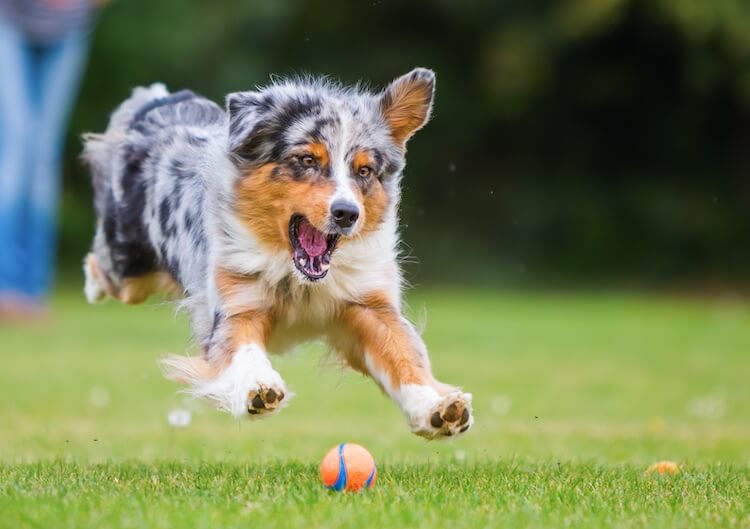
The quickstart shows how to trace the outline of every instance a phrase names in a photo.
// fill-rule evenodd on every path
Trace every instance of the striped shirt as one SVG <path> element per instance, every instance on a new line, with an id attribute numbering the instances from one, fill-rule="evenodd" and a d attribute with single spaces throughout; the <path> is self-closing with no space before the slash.
<path id="1" fill-rule="evenodd" d="M 50 43 L 63 38 L 66 34 L 84 29 L 91 20 L 93 13 L 93 0 L 0 0 L 0 16 L 4 16 L 17 27 L 32 41 L 41 44 Z"/>

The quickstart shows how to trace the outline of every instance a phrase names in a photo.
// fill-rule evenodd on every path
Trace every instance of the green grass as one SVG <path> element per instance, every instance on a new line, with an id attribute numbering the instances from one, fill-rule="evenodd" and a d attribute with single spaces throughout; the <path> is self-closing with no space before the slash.
<path id="1" fill-rule="evenodd" d="M 427 310 L 426 337 L 438 377 L 473 392 L 476 426 L 463 440 L 431 444 L 409 434 L 403 417 L 369 380 L 340 369 L 317 345 L 274 361 L 297 396 L 279 416 L 256 422 L 239 422 L 175 395 L 175 386 L 161 378 L 155 361 L 163 354 L 185 351 L 187 324 L 166 305 L 88 307 L 76 292 L 64 289 L 56 298 L 53 322 L 41 327 L 0 326 L 0 528 L 209 527 L 594 527 L 750 527 L 750 306 L 737 300 L 694 300 L 615 294 L 529 294 L 451 290 L 425 290 L 409 296 L 413 314 Z M 342 440 L 363 443 L 376 457 L 380 473 L 377 488 L 365 494 L 337 496 L 319 485 L 316 466 L 327 449 Z M 680 462 L 684 472 L 668 479 L 642 475 L 647 465 L 662 458 Z M 190 427 L 170 429 L 165 415 L 176 406 L 194 410 Z"/>

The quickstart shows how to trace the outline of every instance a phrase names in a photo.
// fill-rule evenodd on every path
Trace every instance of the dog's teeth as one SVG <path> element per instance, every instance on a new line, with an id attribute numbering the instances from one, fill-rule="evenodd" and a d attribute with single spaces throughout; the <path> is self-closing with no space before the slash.
<path id="1" fill-rule="evenodd" d="M 330 262 L 330 254 L 327 253 L 322 256 L 322 264 L 324 265 L 328 265 Z"/>
<path id="2" fill-rule="evenodd" d="M 306 266 L 307 262 L 307 258 L 303 257 L 301 257 L 298 259 L 298 263 L 302 266 Z"/>

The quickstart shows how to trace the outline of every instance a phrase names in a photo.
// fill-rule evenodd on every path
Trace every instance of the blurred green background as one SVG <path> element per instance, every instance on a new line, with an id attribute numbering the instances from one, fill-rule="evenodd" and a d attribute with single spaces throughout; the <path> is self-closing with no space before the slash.
<path id="1" fill-rule="evenodd" d="M 118 0 L 107 6 L 97 23 L 89 66 L 67 136 L 60 248 L 61 278 L 47 322 L 0 327 L 0 420 L 0 527 L 247 527 L 249 515 L 258 527 L 749 527 L 750 453 L 750 303 L 746 295 L 750 277 L 750 3 L 745 0 L 222 0 Z M 158 356 L 189 351 L 187 322 L 168 304 L 157 302 L 135 308 L 113 303 L 94 307 L 84 304 L 80 263 L 90 244 L 94 223 L 89 177 L 78 160 L 81 132 L 103 130 L 110 112 L 137 86 L 162 80 L 172 89 L 190 88 L 220 102 L 227 93 L 265 84 L 272 75 L 311 73 L 379 87 L 415 66 L 433 67 L 438 77 L 434 119 L 410 142 L 402 211 L 408 279 L 419 287 L 408 292 L 409 316 L 421 323 L 428 314 L 425 335 L 437 377 L 473 392 L 476 426 L 457 443 L 427 443 L 410 434 L 401 413 L 366 379 L 340 367 L 317 344 L 273 361 L 297 395 L 289 408 L 267 422 L 236 421 L 175 393 L 178 387 L 158 375 Z M 340 501 L 319 488 L 316 465 L 324 452 L 344 439 L 362 443 L 374 453 L 383 477 L 373 494 Z M 660 458 L 677 461 L 684 470 L 677 480 L 649 480 L 642 471 Z M 170 427 L 169 410 L 192 412 L 189 428 Z"/>
<path id="2" fill-rule="evenodd" d="M 569 0 L 565 1 L 447 0 L 418 1 L 268 0 L 207 2 L 202 0 L 115 1 L 103 12 L 97 27 L 91 59 L 67 143 L 61 262 L 76 269 L 91 239 L 93 220 L 88 177 L 78 162 L 80 132 L 105 128 L 108 115 L 134 85 L 163 81 L 172 89 L 188 87 L 220 102 L 226 93 L 268 82 L 269 76 L 301 73 L 326 74 L 350 83 L 362 79 L 378 87 L 418 64 L 435 69 L 438 76 L 434 121 L 410 143 L 402 219 L 407 252 L 419 260 L 408 265 L 410 279 L 419 285 L 431 282 L 525 284 L 553 283 L 668 284 L 697 286 L 736 285 L 748 281 L 750 178 L 750 31 L 750 4 L 741 0 Z"/>

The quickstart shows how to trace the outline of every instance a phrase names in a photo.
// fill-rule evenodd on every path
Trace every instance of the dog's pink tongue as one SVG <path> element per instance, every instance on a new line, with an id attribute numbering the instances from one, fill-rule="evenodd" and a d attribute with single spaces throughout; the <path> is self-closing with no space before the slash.
<path id="1" fill-rule="evenodd" d="M 327 249 L 327 242 L 326 235 L 315 228 L 311 224 L 305 220 L 303 220 L 298 227 L 298 235 L 299 241 L 304 250 L 311 257 L 321 256 Z"/>

